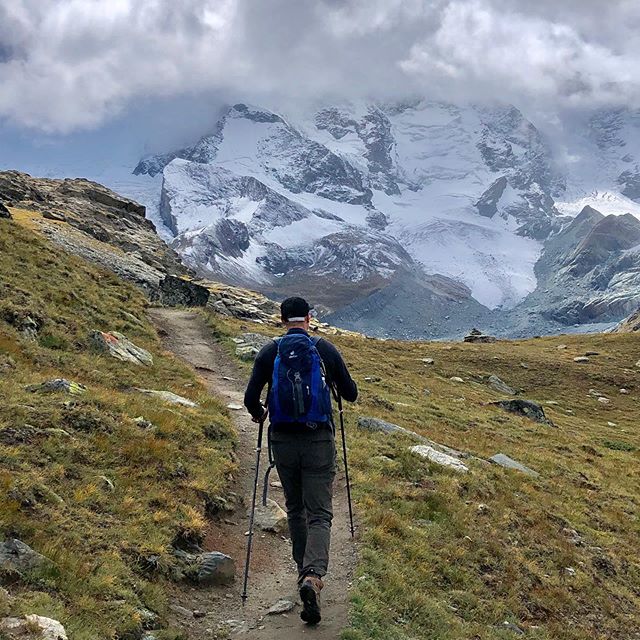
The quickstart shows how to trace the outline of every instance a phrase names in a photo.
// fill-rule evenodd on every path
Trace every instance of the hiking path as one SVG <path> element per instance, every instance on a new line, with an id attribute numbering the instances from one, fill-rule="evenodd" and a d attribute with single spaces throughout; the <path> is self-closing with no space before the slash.
<path id="1" fill-rule="evenodd" d="M 250 505 L 255 471 L 255 452 L 258 430 L 244 408 L 230 411 L 238 441 L 238 472 L 229 489 L 242 497 L 236 512 L 225 514 L 223 519 L 211 521 L 203 545 L 205 551 L 219 551 L 230 555 L 236 563 L 236 580 L 231 586 L 199 589 L 179 584 L 170 595 L 171 625 L 185 631 L 190 639 L 226 637 L 220 634 L 220 625 L 227 623 L 230 638 L 253 640 L 290 640 L 309 637 L 319 640 L 337 640 L 346 624 L 349 594 L 356 558 L 356 547 L 350 536 L 344 472 L 339 468 L 334 487 L 334 518 L 332 532 L 330 567 L 322 594 L 322 622 L 316 627 L 308 627 L 299 618 L 301 607 L 296 588 L 296 570 L 290 554 L 290 541 L 283 536 L 255 529 L 247 605 L 242 608 L 241 597 L 248 525 L 247 509 Z M 181 309 L 155 308 L 148 312 L 159 331 L 165 347 L 194 368 L 204 381 L 209 392 L 227 404 L 243 405 L 243 394 L 247 376 L 223 347 L 216 343 L 211 331 L 197 312 Z M 285 614 L 267 615 L 267 610 L 281 598 L 297 603 L 294 609 Z M 265 432 L 260 469 L 260 488 L 268 462 Z M 284 508 L 284 497 L 281 488 L 271 486 L 268 495 Z M 274 468 L 270 480 L 271 484 L 278 479 Z"/>

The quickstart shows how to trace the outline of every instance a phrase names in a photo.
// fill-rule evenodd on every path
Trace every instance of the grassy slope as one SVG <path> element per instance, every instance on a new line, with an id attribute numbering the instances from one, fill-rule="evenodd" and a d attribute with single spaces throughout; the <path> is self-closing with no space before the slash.
<path id="1" fill-rule="evenodd" d="M 628 335 L 567 336 L 486 344 L 385 342 L 351 337 L 331 338 L 343 352 L 362 391 L 357 405 L 347 409 L 350 454 L 362 535 L 362 557 L 352 597 L 352 626 L 344 635 L 345 640 L 488 639 L 515 637 L 513 631 L 495 628 L 506 620 L 521 626 L 530 638 L 574 640 L 635 638 L 640 625 L 640 399 L 640 336 Z M 472 473 L 461 476 L 424 463 L 406 452 L 409 442 L 363 432 L 356 428 L 357 415 L 379 416 L 448 445 L 485 458 L 502 451 L 541 473 L 537 479 L 479 462 L 470 462 Z M 522 397 L 559 403 L 545 407 L 556 428 L 542 425 L 483 404 L 501 397 L 482 382 L 490 373 L 523 390 Z M 217 332 L 237 333 L 240 324 L 215 318 Z M 589 351 L 598 351 L 589 364 L 577 364 L 572 359 Z M 593 388 L 612 399 L 607 406 L 588 394 Z M 582 543 L 573 544 L 571 529 L 577 530 Z M 365 376 L 380 376 L 381 382 L 363 382 Z M 392 463 L 374 458 L 381 453 L 393 459 Z M 420 361 L 427 356 L 435 359 L 434 366 Z M 450 381 L 451 376 L 462 376 L 464 383 Z M 630 395 L 619 394 L 620 387 L 630 390 Z"/>
<path id="2" fill-rule="evenodd" d="M 227 474 L 233 469 L 230 455 L 233 444 L 231 426 L 223 405 L 211 399 L 187 368 L 162 350 L 154 330 L 144 316 L 145 300 L 137 290 L 108 273 L 64 253 L 15 222 L 1 220 L 0 225 L 0 487 L 0 534 L 18 537 L 55 561 L 57 569 L 8 586 L 15 599 L 11 606 L 0 600 L 0 614 L 37 613 L 61 620 L 74 640 L 138 636 L 141 605 L 162 614 L 166 606 L 162 570 L 150 575 L 142 570 L 141 558 L 158 555 L 160 568 L 167 566 L 171 541 L 179 532 L 199 534 L 205 526 L 204 497 L 223 493 Z M 86 336 L 91 329 L 120 331 L 154 354 L 154 366 L 141 367 L 91 352 Z M 57 377 L 65 377 L 86 385 L 89 392 L 80 396 L 28 393 L 24 386 Z M 133 391 L 134 386 L 170 390 L 202 403 L 198 409 L 179 408 Z M 22 339 L 15 327 L 26 314 L 43 323 L 36 342 Z M 154 432 L 144 431 L 133 420 L 140 415 L 158 427 Z M 40 429 L 64 429 L 69 435 L 50 433 L 32 435 L 25 424 Z M 112 480 L 111 490 L 102 475 Z"/>

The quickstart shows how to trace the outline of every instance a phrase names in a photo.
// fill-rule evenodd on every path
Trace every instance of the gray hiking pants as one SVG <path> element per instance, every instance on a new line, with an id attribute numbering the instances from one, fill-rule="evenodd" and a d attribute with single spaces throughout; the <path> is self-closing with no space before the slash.
<path id="1" fill-rule="evenodd" d="M 322 577 L 326 574 L 328 566 L 331 527 L 333 514 L 332 507 L 333 484 L 336 468 L 336 449 L 332 431 L 328 429 L 306 430 L 292 433 L 275 431 L 271 435 L 273 457 L 284 490 L 289 529 L 292 542 L 292 552 L 300 577 L 312 572 Z"/>

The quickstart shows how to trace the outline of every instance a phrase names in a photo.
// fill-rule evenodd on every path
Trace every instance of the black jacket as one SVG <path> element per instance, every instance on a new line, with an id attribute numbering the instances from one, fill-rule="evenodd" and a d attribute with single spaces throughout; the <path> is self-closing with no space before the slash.
<path id="1" fill-rule="evenodd" d="M 261 394 L 265 386 L 271 384 L 274 364 L 278 348 L 276 342 L 273 341 L 263 347 L 256 358 L 253 370 L 245 392 L 244 403 L 250 414 L 255 418 L 261 417 L 264 411 L 261 401 Z M 316 347 L 323 361 L 327 376 L 327 382 L 336 388 L 341 397 L 348 401 L 352 402 L 357 399 L 358 391 L 356 384 L 352 379 L 341 355 L 334 345 L 322 338 L 317 343 Z M 294 328 L 289 330 L 286 334 L 307 334 L 303 329 Z M 279 427 L 285 428 L 285 425 L 272 424 L 275 429 Z"/>

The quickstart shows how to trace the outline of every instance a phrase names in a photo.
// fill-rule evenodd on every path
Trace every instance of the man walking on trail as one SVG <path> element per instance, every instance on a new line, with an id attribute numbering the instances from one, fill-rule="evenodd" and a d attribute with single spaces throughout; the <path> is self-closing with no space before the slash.
<path id="1" fill-rule="evenodd" d="M 285 335 L 266 345 L 257 356 L 245 394 L 244 403 L 255 421 L 265 420 L 268 410 L 270 421 L 269 437 L 274 461 L 284 490 L 293 557 L 298 567 L 300 594 L 303 604 L 302 619 L 311 625 L 320 622 L 320 591 L 323 586 L 322 577 L 327 573 L 332 517 L 332 496 L 336 454 L 331 404 L 331 388 L 347 401 L 356 401 L 358 391 L 338 350 L 325 339 L 308 335 L 313 310 L 304 298 L 289 297 L 281 305 L 281 319 L 288 331 Z M 261 393 L 265 385 L 269 386 L 267 409 L 261 403 Z"/>

